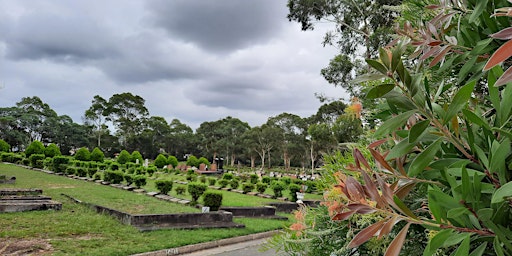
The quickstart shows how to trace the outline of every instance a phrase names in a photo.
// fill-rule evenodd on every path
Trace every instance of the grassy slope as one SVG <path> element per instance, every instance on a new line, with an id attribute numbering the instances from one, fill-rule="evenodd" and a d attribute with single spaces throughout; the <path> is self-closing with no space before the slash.
<path id="1" fill-rule="evenodd" d="M 125 255 L 180 246 L 276 229 L 289 225 L 289 222 L 276 220 L 238 218 L 234 221 L 247 225 L 244 229 L 171 230 L 164 230 L 148 232 L 141 232 L 130 226 L 124 225 L 109 216 L 98 214 L 87 208 L 72 202 L 60 194 L 66 193 L 84 201 L 91 202 L 114 208 L 121 208 L 131 212 L 191 212 L 197 209 L 165 202 L 141 195 L 109 187 L 29 170 L 16 166 L 0 164 L 0 174 L 18 177 L 15 185 L 6 184 L 0 185 L 2 187 L 42 188 L 44 194 L 50 196 L 54 199 L 63 203 L 63 209 L 59 211 L 40 211 L 16 213 L 6 213 L 0 214 L 0 240 L 7 241 L 14 241 L 18 239 L 28 239 L 39 238 L 49 240 L 55 250 L 55 255 Z"/>

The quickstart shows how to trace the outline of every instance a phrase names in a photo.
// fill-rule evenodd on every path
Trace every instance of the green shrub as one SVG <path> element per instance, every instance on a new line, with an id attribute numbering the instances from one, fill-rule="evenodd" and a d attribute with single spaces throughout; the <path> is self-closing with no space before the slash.
<path id="1" fill-rule="evenodd" d="M 65 172 L 66 169 L 69 162 L 70 158 L 65 156 L 55 156 L 53 159 L 53 166 L 51 170 L 51 171 L 59 173 L 61 173 Z"/>
<path id="2" fill-rule="evenodd" d="M 207 179 L 204 175 L 199 177 L 200 182 L 205 183 L 207 182 Z"/>
<path id="3" fill-rule="evenodd" d="M 51 169 L 53 166 L 53 158 L 47 157 L 43 160 L 43 168 L 47 170 L 51 170 Z"/>
<path id="4" fill-rule="evenodd" d="M 10 150 L 11 146 L 5 141 L 2 139 L 0 139 L 0 152 L 10 152 Z"/>
<path id="5" fill-rule="evenodd" d="M 141 165 L 145 162 L 144 161 L 142 154 L 138 151 L 137 150 L 133 151 L 130 158 L 130 162 L 135 163 L 137 163 L 137 159 L 138 160 L 138 164 Z"/>
<path id="6" fill-rule="evenodd" d="M 221 188 L 223 188 L 227 187 L 228 183 L 229 185 L 229 180 L 223 179 L 219 180 L 218 182 Z"/>
<path id="7" fill-rule="evenodd" d="M 82 147 L 75 153 L 74 157 L 76 160 L 85 161 L 90 161 L 90 152 L 87 148 L 83 147 Z"/>
<path id="8" fill-rule="evenodd" d="M 286 176 L 282 177 L 279 179 L 279 180 L 285 184 L 287 186 L 291 184 L 292 179 L 290 177 Z"/>
<path id="9" fill-rule="evenodd" d="M 198 162 L 196 167 L 200 167 L 198 166 L 202 163 L 206 165 L 207 166 L 211 165 L 210 164 L 210 162 L 204 157 L 200 157 L 197 162 Z"/>
<path id="10" fill-rule="evenodd" d="M 237 189 L 239 186 L 239 181 L 235 179 L 232 179 L 229 183 L 231 188 L 233 189 Z"/>
<path id="11" fill-rule="evenodd" d="M 53 157 L 61 155 L 61 152 L 59 148 L 56 144 L 51 143 L 44 149 L 44 153 L 46 157 L 48 157 L 53 158 Z"/>
<path id="12" fill-rule="evenodd" d="M 268 184 L 262 182 L 258 182 L 257 184 L 256 182 L 256 190 L 261 194 L 263 194 L 266 190 L 268 188 Z"/>
<path id="13" fill-rule="evenodd" d="M 274 198 L 277 198 L 282 197 L 282 191 L 286 189 L 286 185 L 283 182 L 279 181 L 273 181 L 270 187 L 271 187 L 272 190 L 274 194 Z"/>
<path id="14" fill-rule="evenodd" d="M 289 192 L 290 190 L 290 200 L 293 202 L 298 201 L 296 192 L 300 192 L 301 188 L 301 186 L 296 184 L 290 184 L 288 187 Z"/>
<path id="15" fill-rule="evenodd" d="M 193 182 L 197 181 L 197 174 L 193 173 L 194 174 L 187 174 L 186 179 L 187 181 L 191 181 Z"/>
<path id="16" fill-rule="evenodd" d="M 177 158 L 176 157 L 171 155 L 171 157 L 170 155 L 167 159 L 167 164 L 169 164 L 173 166 L 173 168 L 176 168 L 177 167 L 179 163 Z"/>
<path id="17" fill-rule="evenodd" d="M 97 147 L 95 147 L 92 151 L 90 155 L 91 162 L 92 161 L 101 162 L 103 162 L 105 157 L 103 152 Z"/>
<path id="18" fill-rule="evenodd" d="M 305 182 L 305 184 L 307 187 L 306 191 L 304 192 L 311 193 L 317 191 L 317 186 L 318 182 L 317 181 L 313 181 L 309 180 Z"/>
<path id="19" fill-rule="evenodd" d="M 251 174 L 250 177 L 250 181 L 253 185 L 254 184 L 258 183 L 259 178 L 257 174 Z"/>
<path id="20" fill-rule="evenodd" d="M 108 170 L 104 172 L 104 181 L 106 181 L 115 184 L 120 184 L 124 179 L 124 174 L 122 171 L 118 170 L 114 171 L 110 170 Z"/>
<path id="21" fill-rule="evenodd" d="M 232 173 L 224 173 L 222 177 L 222 179 L 228 180 L 232 180 L 234 176 Z"/>
<path id="22" fill-rule="evenodd" d="M 30 162 L 29 158 L 21 158 L 21 161 L 20 161 L 22 165 L 27 166 L 31 165 L 30 164 Z M 16 162 L 14 163 L 19 163 L 17 162 Z"/>
<path id="23" fill-rule="evenodd" d="M 186 187 L 182 185 L 178 186 L 175 189 L 177 195 L 183 195 L 186 191 Z"/>
<path id="24" fill-rule="evenodd" d="M 116 162 L 112 162 L 109 167 L 111 171 L 112 170 L 115 171 L 115 170 L 119 170 L 121 167 L 121 165 L 120 164 Z"/>
<path id="25" fill-rule="evenodd" d="M 217 211 L 220 207 L 222 205 L 223 195 L 222 193 L 215 191 L 209 191 L 205 193 L 204 194 L 203 198 L 204 206 L 205 206 L 209 207 L 211 211 Z"/>
<path id="26" fill-rule="evenodd" d="M 133 182 L 133 180 L 134 176 L 130 174 L 124 174 L 123 177 L 129 187 Z"/>
<path id="27" fill-rule="evenodd" d="M 169 193 L 172 189 L 173 183 L 173 181 L 169 180 L 156 180 L 155 183 L 155 185 L 157 189 L 160 193 L 165 195 Z"/>
<path id="28" fill-rule="evenodd" d="M 192 199 L 193 202 L 197 202 L 197 201 L 206 190 L 208 185 L 196 182 L 192 182 L 188 184 L 188 193 L 191 195 Z"/>
<path id="29" fill-rule="evenodd" d="M 145 175 L 135 175 L 133 178 L 133 182 L 137 188 L 141 188 L 141 187 L 146 185 L 147 183 L 147 179 Z"/>
<path id="30" fill-rule="evenodd" d="M 145 168 L 144 168 L 140 166 L 138 168 L 137 166 L 134 170 L 134 173 L 137 175 L 145 175 L 146 173 L 146 172 Z"/>
<path id="31" fill-rule="evenodd" d="M 45 159 L 45 155 L 43 154 L 31 154 L 29 158 L 30 162 L 30 166 L 34 167 L 32 168 L 37 168 L 42 169 L 43 167 L 43 160 Z"/>
<path id="32" fill-rule="evenodd" d="M 75 174 L 80 177 L 86 177 L 87 175 L 87 169 L 83 167 L 75 167 Z"/>
<path id="33" fill-rule="evenodd" d="M 122 150 L 119 154 L 116 160 L 119 164 L 125 164 L 129 162 L 131 158 L 131 154 L 127 151 L 126 150 Z"/>
<path id="34" fill-rule="evenodd" d="M 198 159 L 194 155 L 190 155 L 187 160 L 186 162 L 187 166 L 191 166 L 191 167 L 193 166 L 198 167 L 199 165 Z"/>
<path id="35" fill-rule="evenodd" d="M 101 180 L 102 178 L 102 176 L 100 172 L 98 172 L 94 174 L 92 178 L 95 180 Z"/>
<path id="36" fill-rule="evenodd" d="M 87 171 L 87 175 L 92 178 L 96 173 L 98 171 L 97 167 L 90 167 L 86 169 Z"/>
<path id="37" fill-rule="evenodd" d="M 255 185 L 251 183 L 244 183 L 243 182 L 242 187 L 244 193 L 248 193 L 252 191 L 253 190 L 254 190 Z"/>
<path id="38" fill-rule="evenodd" d="M 216 178 L 210 178 L 212 177 L 208 178 L 208 181 L 210 186 L 214 186 L 216 184 L 217 180 Z"/>
<path id="39" fill-rule="evenodd" d="M 271 178 L 268 176 L 263 176 L 262 178 L 262 182 L 266 184 L 270 184 L 271 182 Z"/>
<path id="40" fill-rule="evenodd" d="M 146 171 L 149 177 L 150 175 L 150 177 L 157 171 L 157 167 L 155 166 L 148 166 L 146 169 Z"/>
<path id="41" fill-rule="evenodd" d="M 42 142 L 38 141 L 33 141 L 27 148 L 25 151 L 25 154 L 28 159 L 32 154 L 44 154 L 45 147 L 44 146 Z"/>
<path id="42" fill-rule="evenodd" d="M 68 166 L 65 171 L 65 174 L 68 175 L 75 175 L 76 173 L 76 167 L 70 166 Z"/>

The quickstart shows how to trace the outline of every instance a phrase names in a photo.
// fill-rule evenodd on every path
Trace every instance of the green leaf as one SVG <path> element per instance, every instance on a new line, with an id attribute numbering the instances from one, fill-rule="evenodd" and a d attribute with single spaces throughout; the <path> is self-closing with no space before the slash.
<path id="1" fill-rule="evenodd" d="M 410 129 L 408 139 L 409 139 L 409 143 L 415 143 L 418 139 L 430 125 L 430 121 L 429 120 L 425 120 L 417 123 Z"/>
<path id="2" fill-rule="evenodd" d="M 463 65 L 459 72 L 458 79 L 458 83 L 461 83 L 466 77 L 470 71 L 474 68 L 476 61 L 478 58 L 478 56 L 475 56 L 472 58 Z"/>
<path id="3" fill-rule="evenodd" d="M 441 148 L 442 138 L 439 138 L 425 149 L 425 150 L 418 154 L 412 162 L 409 167 L 408 174 L 410 177 L 414 177 L 423 171 L 430 163 L 434 158 L 436 154 Z"/>
<path id="4" fill-rule="evenodd" d="M 470 122 L 475 124 L 488 130 L 492 130 L 491 129 L 489 125 L 486 120 L 482 119 L 482 118 L 471 111 L 466 109 L 462 109 L 462 111 L 464 115 Z"/>
<path id="5" fill-rule="evenodd" d="M 478 0 L 476 4 L 475 8 L 469 18 L 469 23 L 474 23 L 479 17 L 485 9 L 487 5 L 488 0 Z"/>
<path id="6" fill-rule="evenodd" d="M 512 197 L 512 181 L 510 181 L 496 190 L 493 195 L 491 201 L 491 203 L 500 203 L 504 201 L 506 197 Z"/>
<path id="7" fill-rule="evenodd" d="M 371 90 L 367 93 L 366 98 L 370 99 L 374 99 L 379 98 L 391 91 L 396 86 L 393 84 L 381 84 L 369 89 Z"/>
<path id="8" fill-rule="evenodd" d="M 429 256 L 434 255 L 437 249 L 441 248 L 442 247 L 444 242 L 452 235 L 453 231 L 452 229 L 444 229 L 435 234 L 435 235 L 428 243 L 423 254 L 425 256 Z"/>
<path id="9" fill-rule="evenodd" d="M 481 54 L 486 53 L 486 47 L 495 39 L 491 38 L 487 38 L 487 39 L 482 40 L 477 43 L 473 48 L 471 51 L 471 55 L 477 55 Z"/>
<path id="10" fill-rule="evenodd" d="M 469 256 L 480 256 L 484 254 L 482 253 L 484 253 L 487 246 L 487 242 L 485 242 L 483 243 L 470 253 Z"/>
<path id="11" fill-rule="evenodd" d="M 454 256 L 466 256 L 469 254 L 470 244 L 470 234 L 467 234 L 466 236 L 455 252 Z"/>
<path id="12" fill-rule="evenodd" d="M 508 100 L 512 98 L 512 84 L 509 84 L 503 89 L 502 94 L 502 99 L 508 99 L 506 100 L 502 100 L 501 103 L 499 117 L 501 122 L 501 126 L 505 125 L 508 120 L 510 117 L 510 113 L 512 109 L 512 100 Z"/>
<path id="13" fill-rule="evenodd" d="M 494 237 L 493 246 L 497 256 L 505 256 L 505 254 L 504 253 L 498 237 L 496 235 L 495 239 Z"/>
<path id="14" fill-rule="evenodd" d="M 406 112 L 405 112 L 398 115 L 384 122 L 378 129 L 375 133 L 375 137 L 376 135 L 377 137 L 389 134 L 396 130 L 400 127 L 404 125 L 407 120 L 414 114 L 416 113 L 416 110 L 411 110 Z"/>
<path id="15" fill-rule="evenodd" d="M 390 57 L 392 57 L 389 51 L 385 48 L 381 47 L 380 49 L 379 47 L 379 57 L 382 63 L 386 67 L 388 67 L 385 69 L 390 69 L 391 67 L 391 62 Z"/>
<path id="16" fill-rule="evenodd" d="M 368 73 L 361 75 L 356 77 L 356 78 L 351 81 L 353 83 L 361 83 L 369 81 L 379 80 L 387 77 L 387 75 L 385 75 L 378 73 Z"/>
<path id="17" fill-rule="evenodd" d="M 444 118 L 444 122 L 446 123 L 450 121 L 459 111 L 461 111 L 468 102 L 471 97 L 471 95 L 476 84 L 476 80 L 472 80 L 472 81 L 468 83 L 459 89 L 459 90 L 455 95 L 453 99 L 450 103 L 447 111 Z"/>
<path id="18" fill-rule="evenodd" d="M 382 63 L 378 61 L 369 59 L 366 59 L 366 61 L 371 67 L 375 69 L 381 73 L 385 75 L 387 75 L 388 71 L 387 67 Z"/>
<path id="19" fill-rule="evenodd" d="M 471 214 L 471 213 L 467 208 L 463 207 L 458 207 L 456 208 L 450 209 L 447 213 L 447 217 L 450 218 L 456 218 L 466 214 Z"/>
<path id="20" fill-rule="evenodd" d="M 510 144 L 510 140 L 506 137 L 501 144 L 496 141 L 493 142 L 491 149 L 492 154 L 489 160 L 490 168 L 491 173 L 497 173 L 501 184 L 503 184 L 507 181 L 506 176 L 507 176 L 506 171 L 507 173 L 506 164 L 506 159 L 510 154 L 511 147 Z"/>
<path id="21" fill-rule="evenodd" d="M 411 150 L 415 145 L 414 143 L 409 143 L 409 141 L 408 139 L 404 139 L 398 143 L 391 149 L 386 157 L 386 160 L 391 160 L 395 158 L 400 157 L 410 152 Z"/>
<path id="22" fill-rule="evenodd" d="M 405 214 L 410 217 L 415 219 L 419 219 L 418 218 L 403 202 L 395 195 L 393 196 L 393 200 L 396 205 L 399 209 L 396 210 L 400 210 L 403 214 Z"/>
<path id="23" fill-rule="evenodd" d="M 484 208 L 477 211 L 477 214 L 482 221 L 487 221 L 491 220 L 494 212 L 494 210 L 490 208 Z"/>

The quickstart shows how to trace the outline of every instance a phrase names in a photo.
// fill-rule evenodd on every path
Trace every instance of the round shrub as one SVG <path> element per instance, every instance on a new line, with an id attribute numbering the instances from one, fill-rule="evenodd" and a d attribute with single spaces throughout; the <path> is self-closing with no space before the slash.
<path id="1" fill-rule="evenodd" d="M 198 159 L 194 155 L 190 155 L 187 160 L 186 162 L 187 166 L 193 166 L 198 167 L 199 165 Z"/>
<path id="2" fill-rule="evenodd" d="M 191 174 L 187 174 L 186 179 L 187 181 L 191 181 L 193 182 L 197 181 L 197 174 L 193 173 Z"/>
<path id="3" fill-rule="evenodd" d="M 121 166 L 120 164 L 116 162 L 112 162 L 109 167 L 110 169 L 111 170 L 115 170 L 113 171 L 118 170 L 122 167 Z"/>
<path id="4" fill-rule="evenodd" d="M 280 178 L 281 183 L 282 182 L 287 186 L 291 184 L 292 180 L 290 177 L 285 176 L 285 177 Z"/>
<path id="5" fill-rule="evenodd" d="M 218 180 L 220 181 L 218 182 L 221 188 L 223 188 L 227 187 L 228 183 L 229 185 L 229 180 L 224 179 L 220 179 L 222 180 Z"/>
<path id="6" fill-rule="evenodd" d="M 208 181 L 210 186 L 214 186 L 216 184 L 217 180 L 218 179 L 212 178 L 208 178 Z"/>
<path id="7" fill-rule="evenodd" d="M 147 174 L 151 177 L 157 170 L 157 167 L 155 166 L 148 166 L 146 169 Z"/>
<path id="8" fill-rule="evenodd" d="M 293 184 L 293 183 L 289 185 L 288 188 L 290 192 L 290 198 L 292 202 L 298 201 L 296 192 L 300 192 L 301 188 L 301 186 L 297 184 Z"/>
<path id="9" fill-rule="evenodd" d="M 92 178 L 95 180 L 101 180 L 102 179 L 101 175 L 102 174 L 98 172 L 94 174 Z"/>
<path id="10" fill-rule="evenodd" d="M 92 167 L 91 165 L 88 169 L 87 167 L 87 172 L 88 176 L 92 178 L 96 173 L 97 171 L 97 167 Z"/>
<path id="11" fill-rule="evenodd" d="M 90 155 L 90 160 L 92 161 L 99 162 L 103 162 L 105 157 L 103 152 L 97 147 L 95 147 L 92 151 Z"/>
<path id="12" fill-rule="evenodd" d="M 256 190 L 261 194 L 263 194 L 266 190 L 268 186 L 268 184 L 262 182 L 258 182 L 256 185 Z"/>
<path id="13" fill-rule="evenodd" d="M 42 169 L 44 165 L 43 164 L 44 158 L 45 160 L 45 155 L 43 154 L 31 154 L 29 158 L 30 162 L 30 166 L 34 167 L 32 168 L 37 168 Z"/>
<path id="14" fill-rule="evenodd" d="M 251 174 L 250 177 L 250 181 L 253 185 L 254 184 L 258 183 L 259 178 L 257 174 Z"/>
<path id="15" fill-rule="evenodd" d="M 44 150 L 45 148 L 42 142 L 38 141 L 33 141 L 27 148 L 25 151 L 25 154 L 28 159 L 32 154 L 44 154 Z"/>
<path id="16" fill-rule="evenodd" d="M 114 171 L 108 170 L 104 172 L 104 180 L 111 183 L 116 184 L 120 184 L 124 179 L 124 174 L 122 171 L 118 170 Z"/>
<path id="17" fill-rule="evenodd" d="M 61 152 L 59 148 L 56 144 L 52 143 L 51 142 L 44 150 L 44 155 L 47 157 L 53 158 L 53 157 L 61 155 Z"/>
<path id="18" fill-rule="evenodd" d="M 138 160 L 138 164 L 141 165 L 142 165 L 144 160 L 143 157 L 140 152 L 135 150 L 136 151 L 133 151 L 130 158 L 130 162 L 135 163 L 137 163 L 137 159 Z"/>
<path id="19" fill-rule="evenodd" d="M 131 158 L 131 154 L 127 151 L 126 150 L 122 150 L 119 154 L 117 158 L 117 162 L 120 164 L 125 164 L 129 162 Z"/>
<path id="20" fill-rule="evenodd" d="M 224 175 L 223 173 L 222 179 L 228 180 L 232 180 L 234 176 L 232 173 L 225 173 Z"/>
<path id="21" fill-rule="evenodd" d="M 154 162 L 154 164 L 157 168 L 161 169 L 162 168 L 166 165 L 167 165 L 168 161 L 166 157 L 162 154 L 159 154 L 156 158 Z"/>
<path id="22" fill-rule="evenodd" d="M 205 183 L 207 182 L 207 178 L 204 176 L 200 176 L 199 178 L 200 182 Z"/>
<path id="23" fill-rule="evenodd" d="M 74 157 L 76 160 L 85 161 L 90 161 L 90 153 L 88 149 L 84 147 L 82 147 L 75 153 Z"/>
<path id="24" fill-rule="evenodd" d="M 208 185 L 196 182 L 192 182 L 188 184 L 188 193 L 191 195 L 192 199 L 193 202 L 197 202 L 197 201 L 206 190 Z"/>
<path id="25" fill-rule="evenodd" d="M 239 186 L 239 181 L 234 179 L 229 182 L 231 188 L 233 189 L 237 189 Z"/>
<path id="26" fill-rule="evenodd" d="M 171 157 L 170 155 L 167 159 L 167 164 L 169 164 L 173 166 L 173 168 L 176 168 L 177 167 L 179 163 L 177 158 L 176 157 L 171 155 Z"/>
<path id="27" fill-rule="evenodd" d="M 156 187 L 160 193 L 165 194 L 165 195 L 172 190 L 173 182 L 170 180 L 156 180 L 155 183 Z"/>
<path id="28" fill-rule="evenodd" d="M 137 188 L 139 188 L 146 185 L 147 183 L 147 179 L 145 175 L 135 175 L 133 178 L 133 182 Z"/>
<path id="29" fill-rule="evenodd" d="M 70 158 L 65 156 L 55 156 L 53 159 L 53 165 L 51 169 L 51 171 L 61 173 L 63 173 L 66 169 L 69 162 Z"/>
<path id="30" fill-rule="evenodd" d="M 133 182 L 133 178 L 134 176 L 130 174 L 125 174 L 123 175 L 125 182 L 126 180 L 127 185 L 130 186 Z"/>
<path id="31" fill-rule="evenodd" d="M 0 139 L 0 152 L 9 152 L 11 147 L 7 142 L 2 139 Z"/>
<path id="32" fill-rule="evenodd" d="M 186 187 L 184 186 L 177 186 L 175 189 L 176 194 L 179 195 L 183 195 L 186 191 Z"/>
<path id="33" fill-rule="evenodd" d="M 270 184 L 271 182 L 271 178 L 268 176 L 263 176 L 262 178 L 262 182 L 266 184 Z"/>
<path id="34" fill-rule="evenodd" d="M 198 159 L 198 163 L 197 167 L 200 167 L 198 166 L 202 163 L 206 165 L 207 167 L 210 163 L 205 157 L 201 157 Z"/>
<path id="35" fill-rule="evenodd" d="M 86 177 L 87 175 L 87 169 L 83 167 L 75 167 L 75 174 L 80 177 Z"/>
<path id="36" fill-rule="evenodd" d="M 242 185 L 242 189 L 245 194 L 249 193 L 250 192 L 254 189 L 255 185 L 251 183 L 243 183 Z"/>
<path id="37" fill-rule="evenodd" d="M 223 195 L 222 193 L 215 191 L 209 191 L 205 193 L 204 194 L 203 198 L 204 206 L 205 206 L 209 207 L 211 211 L 217 211 L 220 207 L 222 205 Z"/>
<path id="38" fill-rule="evenodd" d="M 286 185 L 283 182 L 279 181 L 273 181 L 271 185 L 271 189 L 272 189 L 274 194 L 274 198 L 282 197 L 282 191 L 286 189 Z"/>
<path id="39" fill-rule="evenodd" d="M 53 165 L 53 158 L 47 157 L 43 160 L 43 168 L 47 170 L 51 170 L 51 169 Z"/>

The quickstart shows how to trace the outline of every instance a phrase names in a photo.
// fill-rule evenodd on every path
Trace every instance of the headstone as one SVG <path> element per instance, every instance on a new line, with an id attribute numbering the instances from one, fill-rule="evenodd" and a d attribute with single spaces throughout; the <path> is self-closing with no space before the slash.
<path id="1" fill-rule="evenodd" d="M 210 165 L 210 170 L 214 172 L 218 171 L 217 170 L 217 164 L 213 163 Z"/>
<path id="2" fill-rule="evenodd" d="M 206 165 L 203 163 L 202 162 L 199 166 L 199 171 L 206 171 Z"/>
<path id="3" fill-rule="evenodd" d="M 202 213 L 208 213 L 210 211 L 210 207 L 202 207 Z"/>
<path id="4" fill-rule="evenodd" d="M 139 163 L 139 158 L 138 160 L 137 158 L 135 163 L 138 165 Z"/>
<path id="5" fill-rule="evenodd" d="M 150 160 L 146 159 L 145 158 L 144 167 L 148 167 L 149 165 L 149 161 Z"/>

